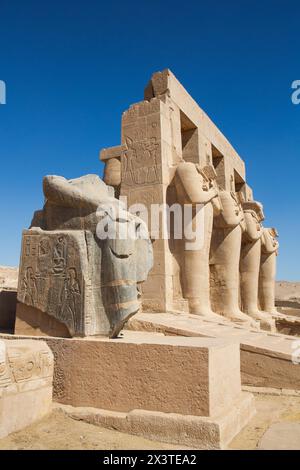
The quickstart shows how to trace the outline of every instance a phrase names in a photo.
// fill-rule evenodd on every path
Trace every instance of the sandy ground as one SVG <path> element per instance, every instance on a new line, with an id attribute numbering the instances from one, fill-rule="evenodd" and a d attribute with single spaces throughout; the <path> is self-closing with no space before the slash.
<path id="1" fill-rule="evenodd" d="M 300 282 L 277 281 L 276 284 L 276 301 L 293 301 L 299 303 L 299 308 L 300 306 Z"/>
<path id="2" fill-rule="evenodd" d="M 21 450 L 77 450 L 147 450 L 180 449 L 180 447 L 148 440 L 141 437 L 125 434 L 75 420 L 65 415 L 61 410 L 55 409 L 48 417 L 22 431 L 13 434 L 0 441 L 0 449 Z M 264 434 L 271 424 L 281 422 L 300 422 L 300 396 L 279 396 L 255 394 L 257 413 L 249 424 L 231 443 L 230 449 L 255 449 Z"/>
<path id="3" fill-rule="evenodd" d="M 18 277 L 18 268 L 13 267 L 1 266 L 0 267 L 0 289 L 3 288 L 8 289 L 12 289 L 16 290 L 17 289 Z"/>
<path id="4" fill-rule="evenodd" d="M 260 440 L 271 424 L 285 422 L 296 422 L 300 423 L 300 396 L 295 397 L 282 395 L 278 396 L 259 394 L 255 394 L 256 409 L 257 411 L 256 415 L 252 420 L 247 427 L 242 430 L 230 444 L 230 449 L 251 450 L 256 448 Z"/>
<path id="5" fill-rule="evenodd" d="M 56 408 L 50 415 L 39 422 L 19 432 L 12 434 L 4 439 L 0 439 L 0 450 L 139 450 L 180 449 L 180 447 L 153 441 L 137 436 L 122 433 L 72 419 Z"/>

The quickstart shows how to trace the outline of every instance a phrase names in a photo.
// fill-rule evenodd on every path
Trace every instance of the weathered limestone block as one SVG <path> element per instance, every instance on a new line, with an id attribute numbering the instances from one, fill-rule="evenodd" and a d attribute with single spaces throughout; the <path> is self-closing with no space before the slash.
<path id="1" fill-rule="evenodd" d="M 101 288 L 93 289 L 92 280 L 97 286 L 101 285 L 101 252 L 99 248 L 97 254 L 88 252 L 93 246 L 94 241 L 90 232 L 80 231 L 44 231 L 40 229 L 31 229 L 23 232 L 22 257 L 18 295 L 18 301 L 22 304 L 35 308 L 64 324 L 67 328 L 71 336 L 86 336 L 96 334 L 104 334 L 109 328 L 109 322 L 104 309 L 101 293 Z M 16 326 L 16 333 L 21 333 L 20 328 Z M 89 253 L 93 262 L 89 264 Z M 19 318 L 21 309 L 19 305 L 18 312 Z M 98 281 L 96 278 L 98 266 Z"/>
<path id="2" fill-rule="evenodd" d="M 75 338 L 69 339 L 48 337 L 46 341 L 54 353 L 56 363 L 54 398 L 56 402 L 77 407 L 95 408 L 100 424 L 123 431 L 150 437 L 150 435 L 164 441 L 189 445 L 193 444 L 202 448 L 218 448 L 226 446 L 238 432 L 245 426 L 255 413 L 253 395 L 241 391 L 239 343 L 221 339 L 176 337 L 124 330 L 123 338 L 109 340 L 105 338 Z M 132 414 L 137 417 L 132 422 Z"/>
<path id="3" fill-rule="evenodd" d="M 41 418 L 51 410 L 52 399 L 53 363 L 53 355 L 47 344 L 41 341 L 29 340 L 0 340 L 0 438 L 2 438 L 10 433 L 17 431 Z"/>
<path id="4" fill-rule="evenodd" d="M 23 232 L 22 252 L 19 277 L 17 318 L 15 331 L 19 334 L 45 334 L 57 336 L 84 336 L 103 335 L 112 337 L 117 336 L 127 320 L 139 310 L 140 284 L 145 280 L 152 265 L 152 248 L 147 231 L 141 220 L 125 211 L 117 200 L 111 196 L 111 191 L 96 175 L 89 175 L 78 179 L 68 181 L 61 177 L 45 177 L 44 188 L 46 203 L 43 211 L 35 215 L 32 229 Z"/>
<path id="5" fill-rule="evenodd" d="M 242 384 L 254 386 L 295 390 L 300 390 L 299 357 L 299 351 L 297 347 L 297 338 L 263 331 L 252 330 L 231 324 L 218 324 L 212 321 L 202 320 L 200 316 L 190 315 L 175 315 L 171 313 L 152 314 L 148 313 L 140 313 L 129 322 L 128 327 L 134 331 L 153 332 L 158 332 L 167 336 L 204 337 L 226 339 L 232 342 L 240 342 L 241 348 L 241 362 Z"/>

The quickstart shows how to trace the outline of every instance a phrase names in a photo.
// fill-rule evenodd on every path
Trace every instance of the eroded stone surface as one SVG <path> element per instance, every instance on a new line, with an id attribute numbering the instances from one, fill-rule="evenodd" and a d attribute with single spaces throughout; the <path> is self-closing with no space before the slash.
<path id="1" fill-rule="evenodd" d="M 5 436 L 12 432 L 17 431 L 39 419 L 49 412 L 51 407 L 52 399 L 53 363 L 53 356 L 48 346 L 44 343 L 40 341 L 26 340 L 0 340 L 0 438 Z"/>

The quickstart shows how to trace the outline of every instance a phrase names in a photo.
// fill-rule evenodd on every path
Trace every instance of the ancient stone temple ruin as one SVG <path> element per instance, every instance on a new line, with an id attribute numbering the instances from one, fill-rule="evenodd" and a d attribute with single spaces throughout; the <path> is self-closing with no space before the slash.
<path id="1" fill-rule="evenodd" d="M 104 181 L 115 188 L 117 194 L 127 197 L 129 207 L 138 207 L 142 203 L 147 209 L 150 236 L 153 240 L 154 266 L 143 288 L 143 310 L 151 312 L 189 312 L 208 319 L 222 320 L 216 314 L 239 324 L 274 330 L 275 324 L 272 314 L 276 314 L 274 305 L 275 267 L 278 244 L 274 235 L 277 231 L 265 229 L 261 225 L 264 218 L 262 205 L 253 199 L 253 193 L 246 181 L 245 163 L 209 118 L 198 106 L 170 71 L 166 70 L 153 76 L 145 90 L 145 100 L 130 107 L 122 116 L 122 141 L 120 146 L 104 149 L 101 153 L 101 159 L 105 164 Z M 171 211 L 162 211 L 162 222 L 158 233 L 151 232 L 153 212 L 152 207 L 157 204 L 165 204 L 172 209 L 176 203 L 184 207 L 202 205 L 202 217 L 203 243 L 199 249 L 187 250 L 184 238 L 178 240 L 173 236 L 171 227 L 168 239 L 163 239 L 162 232 Z M 268 239 L 273 248 L 272 267 L 267 267 L 265 244 L 262 240 Z"/>
<path id="2" fill-rule="evenodd" d="M 27 345 L 34 355 L 39 347 L 51 348 L 54 358 L 53 399 L 62 406 L 72 405 L 71 414 L 76 415 L 76 407 L 96 408 L 95 422 L 104 426 L 166 442 L 206 449 L 224 448 L 255 414 L 253 394 L 242 390 L 242 386 L 300 390 L 299 366 L 295 360 L 294 337 L 281 333 L 300 330 L 297 318 L 278 313 L 275 308 L 274 293 L 278 245 L 276 229 L 265 227 L 263 205 L 256 201 L 246 177 L 245 164 L 228 141 L 168 69 L 154 74 L 145 89 L 144 99 L 123 113 L 121 144 L 101 150 L 100 157 L 105 166 L 103 180 L 94 174 L 68 180 L 61 176 L 46 176 L 43 184 L 45 203 L 43 208 L 34 214 L 30 227 L 23 232 L 18 288 L 18 301 L 14 334 L 1 334 L 0 339 L 9 345 Z M 43 381 L 35 382 L 36 386 L 52 386 L 51 359 L 44 350 L 38 353 L 39 361 L 49 364 L 38 369 Z M 18 387 L 7 379 L 14 353 L 8 353 L 0 363 L 0 394 L 8 385 Z M 0 413 L 0 435 L 6 419 Z M 80 419 L 89 418 L 81 411 Z"/>

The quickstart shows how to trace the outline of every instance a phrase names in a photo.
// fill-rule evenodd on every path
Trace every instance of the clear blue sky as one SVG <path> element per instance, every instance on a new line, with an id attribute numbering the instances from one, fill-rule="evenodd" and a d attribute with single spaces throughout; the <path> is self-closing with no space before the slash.
<path id="1" fill-rule="evenodd" d="M 276 226 L 280 233 L 281 248 L 278 263 L 278 279 L 300 280 L 299 253 L 300 223 L 299 211 L 300 133 L 300 106 L 293 105 L 290 98 L 292 81 L 300 78 L 300 2 L 291 0 L 231 1 L 217 0 L 210 2 L 199 0 L 185 2 L 174 0 L 104 1 L 30 0 L 0 0 L 1 29 L 0 78 L 7 83 L 7 105 L 0 105 L 0 196 L 1 206 L 0 265 L 18 265 L 21 231 L 29 225 L 33 211 L 43 206 L 42 177 L 46 174 L 58 174 L 73 178 L 88 173 L 103 173 L 97 154 L 102 147 L 120 144 L 120 115 L 129 105 L 142 99 L 144 86 L 154 71 L 170 68 L 231 142 L 246 162 L 248 183 L 255 189 L 255 198 L 264 203 L 267 225 Z"/>

